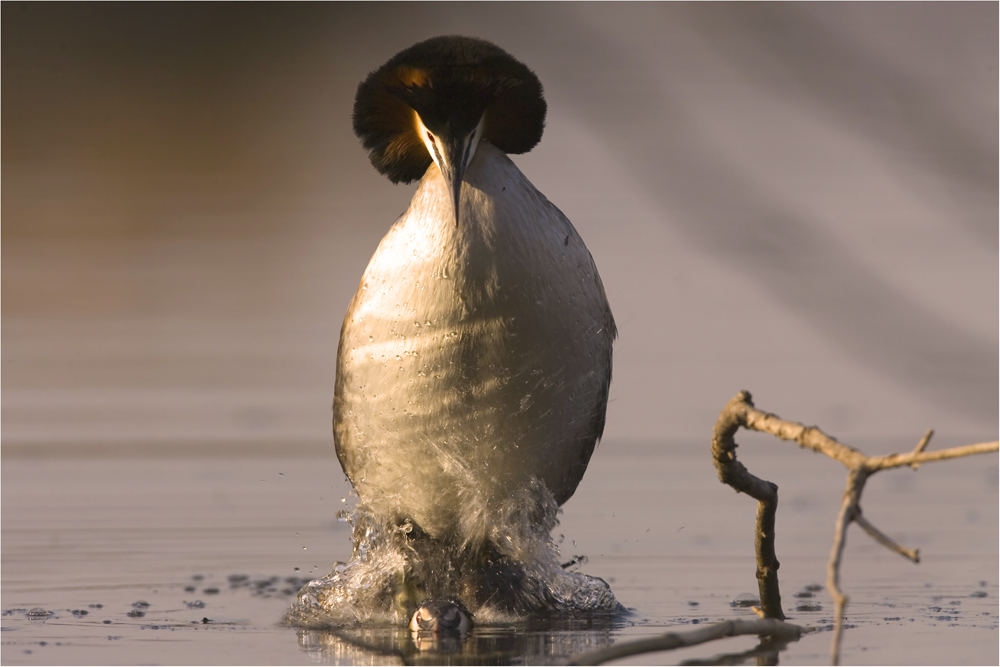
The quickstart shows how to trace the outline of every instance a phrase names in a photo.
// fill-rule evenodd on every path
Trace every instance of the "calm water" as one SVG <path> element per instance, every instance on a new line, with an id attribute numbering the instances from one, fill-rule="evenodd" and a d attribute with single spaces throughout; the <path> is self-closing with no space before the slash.
<path id="1" fill-rule="evenodd" d="M 583 571 L 606 579 L 632 615 L 616 623 L 527 624 L 478 628 L 460 652 L 419 654 L 406 635 L 390 629 L 357 629 L 340 634 L 283 627 L 278 623 L 302 580 L 326 574 L 333 561 L 349 557 L 348 529 L 334 515 L 351 502 L 334 456 L 320 445 L 287 447 L 281 455 L 235 446 L 184 446 L 130 457 L 101 451 L 6 448 L 3 463 L 2 658 L 5 664 L 241 663 L 256 664 L 429 662 L 562 663 L 581 650 L 751 613 L 730 603 L 755 589 L 752 544 L 753 504 L 717 482 L 705 442 L 603 442 L 576 496 L 566 506 L 558 530 L 564 556 L 586 555 Z M 879 474 L 869 482 L 864 505 L 868 516 L 889 534 L 920 548 L 924 562 L 915 566 L 881 549 L 854 529 L 850 532 L 843 581 L 852 598 L 843 655 L 845 662 L 874 664 L 995 663 L 998 659 L 996 458 L 984 457 Z M 809 598 L 795 597 L 810 584 L 822 584 L 831 531 L 844 480 L 839 465 L 788 445 L 752 440 L 742 450 L 750 465 L 781 485 L 777 540 L 785 610 L 793 622 L 825 628 L 831 621 L 832 604 L 824 590 Z M 707 647 L 641 657 L 632 663 L 670 662 L 746 651 L 756 644 L 751 638 L 735 638 Z M 780 658 L 784 663 L 826 663 L 830 631 L 819 631 L 790 646 Z M 873 451 L 890 451 L 892 443 L 856 443 Z M 53 613 L 47 618 L 29 619 L 26 612 L 36 607 Z"/>
<path id="2" fill-rule="evenodd" d="M 745 386 L 765 409 L 823 426 L 835 434 L 899 434 L 901 441 L 844 439 L 870 453 L 909 450 L 928 426 L 939 431 L 932 448 L 997 438 L 997 5 L 988 3 L 553 3 L 428 3 L 409 13 L 390 3 L 107 4 L 4 3 L 2 534 L 0 659 L 7 664 L 436 662 L 391 629 L 367 629 L 352 639 L 279 625 L 299 585 L 350 555 L 349 531 L 334 516 L 351 502 L 330 443 L 330 407 L 337 341 L 345 308 L 374 247 L 413 194 L 375 174 L 349 127 L 357 81 L 402 47 L 441 31 L 489 36 L 540 74 L 550 106 L 545 138 L 516 164 L 571 219 L 596 257 L 619 327 L 606 436 L 558 528 L 563 556 L 586 555 L 582 570 L 605 579 L 633 614 L 617 624 L 479 628 L 456 661 L 556 663 L 583 649 L 750 613 L 729 603 L 754 590 L 753 503 L 718 483 L 707 452 L 712 423 L 727 399 Z M 880 473 L 868 483 L 863 508 L 873 523 L 924 557 L 914 566 L 851 530 L 843 575 L 851 601 L 843 657 L 847 663 L 998 663 L 997 456 Z M 781 485 L 777 543 L 785 610 L 794 622 L 824 628 L 832 622 L 829 596 L 794 597 L 808 585 L 821 584 L 845 476 L 839 465 L 786 443 L 753 438 L 740 450 L 753 470 Z M 738 637 L 713 646 L 638 658 L 633 662 L 674 662 L 748 650 L 755 641 Z M 783 663 L 823 664 L 828 660 L 829 630 L 789 645 Z"/>

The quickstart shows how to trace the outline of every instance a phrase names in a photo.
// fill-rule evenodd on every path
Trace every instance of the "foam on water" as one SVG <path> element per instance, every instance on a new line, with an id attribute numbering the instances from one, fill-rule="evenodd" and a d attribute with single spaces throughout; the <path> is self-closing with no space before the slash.
<path id="1" fill-rule="evenodd" d="M 409 520 L 389 520 L 376 516 L 362 500 L 348 519 L 353 525 L 354 552 L 347 563 L 336 563 L 330 573 L 303 586 L 285 619 L 290 624 L 307 627 L 339 626 L 357 624 L 406 624 L 418 604 L 427 598 L 458 598 L 469 608 L 478 624 L 508 622 L 530 616 L 564 617 L 620 614 L 625 611 L 603 579 L 564 569 L 550 531 L 557 525 L 558 506 L 543 484 L 534 482 L 501 502 L 488 513 L 475 512 L 465 519 L 478 525 L 464 534 L 484 535 L 481 540 L 431 538 Z"/>

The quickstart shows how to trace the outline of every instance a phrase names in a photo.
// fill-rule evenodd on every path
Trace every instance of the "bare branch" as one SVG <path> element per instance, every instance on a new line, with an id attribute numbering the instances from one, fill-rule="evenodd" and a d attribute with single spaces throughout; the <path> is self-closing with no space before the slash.
<path id="1" fill-rule="evenodd" d="M 755 477 L 736 458 L 736 444 L 732 438 L 740 426 L 747 427 L 749 411 L 753 410 L 749 393 L 742 392 L 729 402 L 720 414 L 714 430 L 712 445 L 713 457 L 720 481 L 758 500 L 755 539 L 758 585 L 762 611 L 765 617 L 783 620 L 785 616 L 782 611 L 777 571 L 780 566 L 775 553 L 774 542 L 778 487 L 774 483 Z"/>
<path id="2" fill-rule="evenodd" d="M 736 458 L 735 432 L 741 427 L 765 432 L 827 456 L 842 463 L 849 471 L 841 507 L 836 523 L 827 573 L 827 587 L 835 603 L 835 629 L 831 652 L 831 662 L 838 665 L 845 609 L 849 600 L 840 587 L 840 566 L 846 541 L 846 531 L 851 522 L 855 522 L 880 544 L 914 562 L 919 562 L 919 550 L 904 547 L 880 531 L 862 516 L 860 500 L 868 476 L 882 470 L 904 466 L 915 469 L 922 463 L 998 451 L 1000 445 L 997 441 L 980 443 L 930 452 L 925 451 L 933 434 L 932 430 L 927 432 L 910 453 L 870 457 L 822 432 L 819 428 L 781 419 L 776 415 L 758 410 L 754 407 L 749 392 L 743 391 L 729 401 L 720 414 L 715 426 L 712 443 L 713 458 L 721 481 L 757 499 L 758 503 L 756 548 L 762 608 L 766 617 L 783 619 L 777 577 L 778 562 L 774 550 L 774 519 L 777 503 L 777 485 L 754 477 Z"/>
<path id="3" fill-rule="evenodd" d="M 668 632 L 655 637 L 617 643 L 611 646 L 577 655 L 568 663 L 572 665 L 597 665 L 613 660 L 633 655 L 657 651 L 664 651 L 691 646 L 722 638 L 743 635 L 755 635 L 768 636 L 781 639 L 797 639 L 810 629 L 774 619 L 733 619 L 683 632 Z"/>
<path id="4" fill-rule="evenodd" d="M 902 546 L 891 538 L 880 531 L 860 513 L 855 516 L 854 521 L 874 539 L 881 544 L 890 550 L 895 552 L 906 558 L 914 563 L 920 563 L 919 553 L 919 549 L 913 549 Z"/>
<path id="5" fill-rule="evenodd" d="M 835 524 L 834 537 L 827 569 L 827 588 L 835 604 L 834 618 L 835 622 L 834 633 L 831 645 L 831 664 L 835 665 L 839 664 L 839 653 L 843 628 L 843 620 L 848 598 L 843 592 L 840 586 L 840 566 L 846 542 L 847 527 L 859 512 L 858 501 L 868 473 L 859 467 L 849 473 L 840 511 Z"/>
<path id="6" fill-rule="evenodd" d="M 929 429 L 914 449 L 912 453 L 919 454 L 924 451 L 933 436 L 934 432 L 933 429 Z M 918 470 L 920 463 L 911 463 L 910 466 L 912 470 Z"/>
<path id="7" fill-rule="evenodd" d="M 884 456 L 865 457 L 865 465 L 873 471 L 929 462 L 944 460 L 998 451 L 998 441 L 993 441 L 955 447 L 947 449 L 928 452 L 900 454 L 892 454 Z"/>

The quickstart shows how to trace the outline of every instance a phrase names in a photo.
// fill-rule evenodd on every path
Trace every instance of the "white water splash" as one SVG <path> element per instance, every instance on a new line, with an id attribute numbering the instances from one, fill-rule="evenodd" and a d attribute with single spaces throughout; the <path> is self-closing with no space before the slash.
<path id="1" fill-rule="evenodd" d="M 616 615 L 624 612 L 607 583 L 598 578 L 564 569 L 550 533 L 557 522 L 558 506 L 543 483 L 534 482 L 489 510 L 467 516 L 467 521 L 479 523 L 484 539 L 476 544 L 430 538 L 410 521 L 387 521 L 375 516 L 364 502 L 359 502 L 349 520 L 353 526 L 354 551 L 348 563 L 336 563 L 329 574 L 304 586 L 286 617 L 286 623 L 308 627 L 377 624 L 405 625 L 417 604 L 428 598 L 458 598 L 469 608 L 478 623 L 509 622 L 529 616 L 558 616 Z"/>

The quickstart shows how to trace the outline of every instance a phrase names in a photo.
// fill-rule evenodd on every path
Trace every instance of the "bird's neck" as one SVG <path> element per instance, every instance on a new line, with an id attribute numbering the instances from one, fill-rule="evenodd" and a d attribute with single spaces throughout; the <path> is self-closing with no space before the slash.
<path id="1" fill-rule="evenodd" d="M 500 317 L 505 310 L 516 309 L 516 302 L 534 303 L 550 292 L 571 291 L 567 285 L 581 281 L 578 271 L 592 271 L 592 259 L 570 223 L 560 211 L 539 193 L 506 155 L 492 145 L 483 142 L 469 167 L 461 194 L 460 222 L 456 224 L 447 183 L 433 163 L 423 178 L 408 208 L 382 241 L 362 279 L 368 296 L 361 308 L 375 309 L 373 293 L 384 290 L 393 308 L 405 303 L 421 312 L 426 319 L 460 320 L 472 313 Z"/>
<path id="2" fill-rule="evenodd" d="M 407 212 L 399 222 L 407 226 L 418 226 L 429 242 L 440 250 L 451 248 L 456 252 L 462 252 L 464 244 L 478 240 L 492 246 L 504 239 L 512 243 L 515 237 L 528 237 L 536 243 L 544 243 L 548 235 L 563 241 L 566 222 L 564 215 L 538 191 L 505 153 L 484 140 L 480 145 L 466 173 L 460 196 L 460 222 L 456 224 L 446 181 L 435 164 L 431 164 L 422 180 Z"/>

